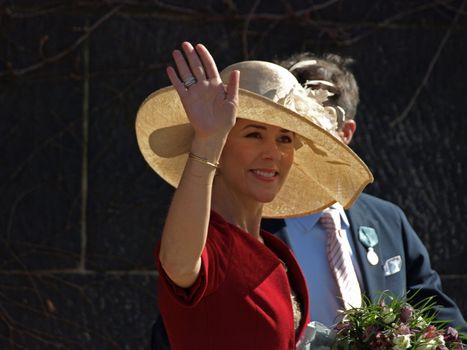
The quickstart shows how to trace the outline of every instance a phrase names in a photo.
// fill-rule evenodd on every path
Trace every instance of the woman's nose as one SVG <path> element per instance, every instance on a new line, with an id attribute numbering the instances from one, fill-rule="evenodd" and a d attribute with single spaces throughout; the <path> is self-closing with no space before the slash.
<path id="1" fill-rule="evenodd" d="M 265 159 L 279 160 L 282 156 L 282 153 L 276 141 L 268 141 L 264 143 L 263 147 L 262 158 Z"/>

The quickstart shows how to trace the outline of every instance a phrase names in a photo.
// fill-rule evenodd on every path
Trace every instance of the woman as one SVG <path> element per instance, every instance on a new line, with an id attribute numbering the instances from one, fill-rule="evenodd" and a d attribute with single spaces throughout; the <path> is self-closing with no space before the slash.
<path id="1" fill-rule="evenodd" d="M 160 89 L 146 99 L 139 110 L 136 124 L 139 146 L 147 161 L 164 179 L 177 188 L 168 213 L 160 244 L 156 251 L 159 273 L 159 304 L 172 349 L 294 349 L 308 320 L 308 298 L 304 280 L 296 261 L 287 247 L 272 235 L 259 229 L 262 215 L 283 217 L 304 214 L 319 210 L 336 201 L 349 205 L 372 178 L 366 166 L 346 147 L 316 124 L 332 122 L 336 115 L 332 109 L 326 110 L 307 94 L 288 71 L 271 63 L 255 61 L 242 62 L 227 68 L 219 75 L 214 61 L 204 45 L 193 46 L 185 41 L 181 51 L 175 49 L 173 56 L 177 70 L 169 66 L 167 73 L 174 88 Z M 221 75 L 228 84 L 223 86 Z"/>

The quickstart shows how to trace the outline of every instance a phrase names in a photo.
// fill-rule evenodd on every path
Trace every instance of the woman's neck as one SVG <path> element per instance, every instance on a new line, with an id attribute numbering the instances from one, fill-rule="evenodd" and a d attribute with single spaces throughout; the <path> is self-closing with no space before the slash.
<path id="1" fill-rule="evenodd" d="M 261 221 L 263 204 L 255 201 L 245 201 L 229 191 L 226 191 L 224 186 L 213 186 L 211 208 L 220 215 L 228 222 L 242 229 L 260 240 L 260 225 Z"/>

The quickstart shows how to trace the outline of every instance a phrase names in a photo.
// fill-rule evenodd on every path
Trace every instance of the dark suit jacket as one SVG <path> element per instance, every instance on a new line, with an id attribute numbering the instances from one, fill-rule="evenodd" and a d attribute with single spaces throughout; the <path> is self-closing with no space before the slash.
<path id="1" fill-rule="evenodd" d="M 376 302 L 379 296 L 378 292 L 387 290 L 398 296 L 404 295 L 405 291 L 412 292 L 419 290 L 414 297 L 414 302 L 432 296 L 437 304 L 438 319 L 449 320 L 451 324 L 460 328 L 462 332 L 467 332 L 466 324 L 460 311 L 454 302 L 447 295 L 443 293 L 439 276 L 431 267 L 430 261 L 427 250 L 412 228 L 402 210 L 394 204 L 366 194 L 362 194 L 350 209 L 345 211 L 350 223 L 350 230 L 356 249 L 356 255 L 363 278 L 363 289 L 366 295 Z M 367 260 L 367 248 L 359 241 L 358 234 L 360 226 L 372 227 L 376 231 L 379 242 L 374 248 L 379 258 L 379 263 L 373 266 Z M 265 220 L 263 224 L 264 229 L 276 232 L 278 236 L 287 241 L 285 221 L 281 219 L 275 220 Z M 383 266 L 386 261 L 398 255 L 402 258 L 402 266 L 400 272 L 385 276 Z"/>
<path id="2" fill-rule="evenodd" d="M 462 332 L 467 333 L 467 326 L 461 312 L 453 301 L 443 293 L 439 276 L 431 267 L 430 260 L 426 249 L 409 223 L 405 215 L 399 207 L 391 203 L 366 194 L 361 194 L 352 207 L 346 211 L 350 224 L 350 229 L 356 248 L 356 255 L 362 275 L 365 294 L 375 301 L 379 296 L 378 292 L 389 290 L 395 295 L 403 295 L 406 291 L 411 292 L 418 291 L 414 297 L 414 303 L 432 295 L 437 305 L 438 319 L 447 320 Z M 374 248 L 379 258 L 379 263 L 373 267 L 367 260 L 367 248 L 359 241 L 358 232 L 361 226 L 371 227 L 376 231 L 379 242 Z M 152 349 L 163 350 L 169 349 L 162 323 L 159 317 L 153 328 Z M 285 221 L 281 219 L 263 220 L 262 226 L 266 231 L 274 232 L 287 242 Z M 402 266 L 400 272 L 385 276 L 383 266 L 386 261 L 396 256 L 401 256 Z"/>

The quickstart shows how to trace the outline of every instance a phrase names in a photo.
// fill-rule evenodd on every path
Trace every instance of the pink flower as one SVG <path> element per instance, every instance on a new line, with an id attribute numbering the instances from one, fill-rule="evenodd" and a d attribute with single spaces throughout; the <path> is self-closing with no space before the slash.
<path id="1" fill-rule="evenodd" d="M 410 305 L 405 305 L 407 306 L 403 306 L 400 311 L 400 321 L 403 323 L 407 323 L 407 322 L 410 318 L 412 315 L 414 310 L 413 309 Z"/>
<path id="2" fill-rule="evenodd" d="M 447 341 L 455 342 L 459 340 L 458 333 L 458 331 L 454 328 L 449 326 L 445 331 L 444 339 Z"/>
<path id="3" fill-rule="evenodd" d="M 429 339 L 431 339 L 437 337 L 439 334 L 440 333 L 435 326 L 431 325 L 429 325 L 425 330 L 424 334 L 424 338 Z"/>
<path id="4" fill-rule="evenodd" d="M 406 335 L 411 334 L 413 333 L 408 325 L 401 323 L 397 329 L 397 334 L 402 335 Z"/>
<path id="5" fill-rule="evenodd" d="M 392 343 L 380 330 L 379 333 L 378 331 L 370 344 L 370 348 L 376 350 L 384 350 L 392 347 Z"/>

